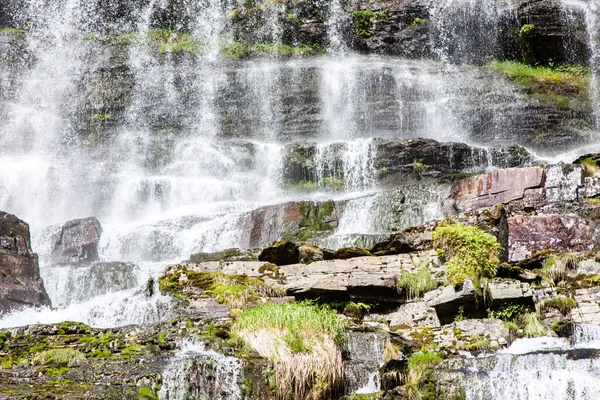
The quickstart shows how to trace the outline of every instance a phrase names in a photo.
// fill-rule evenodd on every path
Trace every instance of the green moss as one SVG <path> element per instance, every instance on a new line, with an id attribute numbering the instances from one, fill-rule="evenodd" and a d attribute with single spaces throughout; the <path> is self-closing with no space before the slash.
<path id="1" fill-rule="evenodd" d="M 377 22 L 382 20 L 386 20 L 389 16 L 389 10 L 385 9 L 380 11 L 364 10 L 357 10 L 353 11 L 354 26 L 357 34 L 362 37 L 368 38 L 374 35 L 373 25 Z"/>
<path id="2" fill-rule="evenodd" d="M 298 46 L 294 46 L 283 44 L 261 43 L 255 44 L 238 42 L 234 42 L 225 46 L 221 50 L 221 56 L 229 58 L 240 59 L 261 56 L 284 58 L 299 58 L 311 56 L 319 54 L 323 51 L 320 46 L 316 45 L 311 46 L 307 45 Z"/>
<path id="3" fill-rule="evenodd" d="M 438 249 L 440 254 L 444 257 L 447 268 L 446 274 L 448 282 L 454 285 L 459 285 L 467 278 L 471 279 L 477 288 L 481 288 L 481 279 L 486 278 L 491 278 L 495 276 L 499 265 L 499 255 L 502 248 L 495 237 L 475 227 L 454 224 L 437 227 L 433 233 L 434 247 Z"/>
<path id="4" fill-rule="evenodd" d="M 549 307 L 554 308 L 560 311 L 563 315 L 567 315 L 572 309 L 578 306 L 577 302 L 572 298 L 563 296 L 559 296 L 550 300 L 546 300 L 542 303 L 542 307 Z"/>
<path id="5" fill-rule="evenodd" d="M 69 368 L 65 367 L 61 367 L 59 368 L 50 368 L 47 370 L 46 371 L 46 375 L 48 376 L 59 375 L 63 375 L 69 372 Z"/>
<path id="6" fill-rule="evenodd" d="M 56 348 L 43 351 L 35 355 L 32 360 L 33 364 L 41 365 L 54 364 L 59 366 L 68 367 L 73 366 L 76 362 L 81 360 L 85 360 L 85 355 L 81 352 L 77 350 L 70 348 Z"/>
<path id="7" fill-rule="evenodd" d="M 15 34 L 22 34 L 27 33 L 27 30 L 18 28 L 5 27 L 7 28 L 2 28 L 0 29 L 0 33 Z"/>
<path id="8" fill-rule="evenodd" d="M 432 278 L 430 269 L 426 266 L 422 266 L 417 273 L 411 273 L 405 270 L 401 270 L 401 275 L 397 283 L 398 292 L 405 292 L 408 299 L 413 300 L 417 299 L 424 293 L 433 290 L 437 287 L 437 282 Z"/>
<path id="9" fill-rule="evenodd" d="M 227 305 L 233 308 L 240 308 L 251 302 L 258 300 L 261 297 L 277 297 L 284 294 L 281 290 L 265 284 L 263 280 L 251 277 L 239 275 L 231 275 L 218 272 L 199 272 L 187 269 L 183 266 L 179 266 L 180 268 L 177 272 L 164 276 L 159 279 L 159 287 L 161 291 L 174 295 L 186 297 L 186 288 L 194 288 L 203 290 L 203 294 L 214 298 L 219 302 Z"/>
<path id="10" fill-rule="evenodd" d="M 153 42 L 158 44 L 160 54 L 177 53 L 186 53 L 194 55 L 200 54 L 201 50 L 200 44 L 192 35 L 183 32 L 166 29 L 151 29 L 149 32 L 149 37 Z"/>
<path id="11" fill-rule="evenodd" d="M 470 343 L 469 344 L 459 347 L 459 349 L 464 350 L 470 351 L 487 350 L 493 347 L 486 338 L 480 335 L 474 335 L 469 339 Z"/>

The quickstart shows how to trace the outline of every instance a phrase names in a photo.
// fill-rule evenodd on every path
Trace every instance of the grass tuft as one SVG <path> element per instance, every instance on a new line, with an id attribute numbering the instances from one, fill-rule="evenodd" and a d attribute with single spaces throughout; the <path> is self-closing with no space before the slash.
<path id="1" fill-rule="evenodd" d="M 278 398 L 321 398 L 343 382 L 343 365 L 341 355 L 341 349 L 345 341 L 345 330 L 342 317 L 326 306 L 319 306 L 309 302 L 297 302 L 289 304 L 279 304 L 267 303 L 255 308 L 248 309 L 242 313 L 232 328 L 232 333 L 240 338 L 260 355 L 272 361 L 275 367 L 275 381 Z"/>
<path id="2" fill-rule="evenodd" d="M 33 357 L 32 361 L 34 365 L 40 365 L 55 364 L 59 366 L 70 367 L 74 365 L 77 361 L 86 359 L 85 355 L 81 352 L 77 350 L 70 348 L 57 348 L 40 352 Z"/>
<path id="3" fill-rule="evenodd" d="M 406 292 L 408 300 L 416 300 L 424 293 L 436 289 L 438 283 L 432 278 L 430 269 L 425 266 L 422 266 L 417 273 L 413 273 L 403 270 L 397 284 L 397 288 Z"/>

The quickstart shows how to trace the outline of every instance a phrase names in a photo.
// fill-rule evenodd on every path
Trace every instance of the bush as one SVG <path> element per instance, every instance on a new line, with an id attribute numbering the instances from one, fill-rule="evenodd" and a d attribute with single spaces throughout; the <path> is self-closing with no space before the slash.
<path id="1" fill-rule="evenodd" d="M 495 276 L 499 265 L 499 256 L 501 247 L 496 238 L 476 227 L 453 224 L 437 227 L 433 233 L 434 246 L 445 260 L 447 268 L 446 275 L 448 282 L 454 285 L 461 285 L 466 278 L 471 279 L 476 287 L 481 288 L 481 278 L 491 278 Z"/>
<path id="2" fill-rule="evenodd" d="M 498 310 L 488 310 L 488 318 L 495 318 L 500 319 L 504 321 L 512 321 L 516 318 L 522 315 L 531 311 L 530 307 L 520 304 L 512 304 Z"/>
<path id="3" fill-rule="evenodd" d="M 422 351 L 412 355 L 409 359 L 408 364 L 408 374 L 406 388 L 406 393 L 409 400 L 420 400 L 427 396 L 425 393 L 428 389 L 427 384 L 430 378 L 431 371 L 443 358 L 440 354 L 434 351 Z"/>
<path id="4" fill-rule="evenodd" d="M 572 309 L 578 306 L 577 302 L 572 298 L 564 296 L 559 296 L 549 300 L 545 300 L 542 305 L 543 308 L 549 307 L 554 308 L 560 311 L 563 315 L 567 315 Z"/>

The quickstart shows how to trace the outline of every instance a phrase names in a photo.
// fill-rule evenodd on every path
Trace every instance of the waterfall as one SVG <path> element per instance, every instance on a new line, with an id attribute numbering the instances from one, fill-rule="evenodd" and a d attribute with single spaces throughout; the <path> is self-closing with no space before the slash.
<path id="1" fill-rule="evenodd" d="M 348 51 L 348 47 L 344 32 L 347 27 L 352 25 L 351 14 L 345 11 L 345 6 L 346 8 L 345 0 L 332 0 L 329 5 L 328 16 L 326 23 L 328 42 L 328 50 L 333 54 L 342 56 Z"/>
<path id="2" fill-rule="evenodd" d="M 600 20 L 600 7 L 597 2 L 593 0 L 589 0 L 586 9 L 586 24 L 589 38 L 590 56 L 590 68 L 591 72 L 590 83 L 590 97 L 593 108 L 593 115 L 595 122 L 595 129 L 600 131 Z"/>
<path id="3" fill-rule="evenodd" d="M 162 385 L 157 397 L 162 400 L 214 399 L 229 400 L 239 400 L 243 399 L 241 390 L 242 378 L 242 364 L 240 360 L 234 357 L 226 356 L 207 349 L 202 342 L 195 340 L 186 340 L 181 343 L 181 347 L 163 373 Z"/>

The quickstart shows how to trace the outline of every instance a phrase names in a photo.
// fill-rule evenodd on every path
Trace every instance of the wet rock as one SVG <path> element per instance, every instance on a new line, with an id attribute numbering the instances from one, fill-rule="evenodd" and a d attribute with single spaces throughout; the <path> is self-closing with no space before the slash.
<path id="1" fill-rule="evenodd" d="M 284 242 L 286 241 L 277 243 L 273 246 L 264 248 L 258 256 L 259 261 L 263 261 L 275 264 L 280 266 L 282 265 L 295 264 L 299 262 L 300 257 L 299 248 L 297 244 L 290 242 Z"/>
<path id="2" fill-rule="evenodd" d="M 461 310 L 466 313 L 478 309 L 475 287 L 470 279 L 465 279 L 462 287 L 458 289 L 451 285 L 445 286 L 429 292 L 425 293 L 424 298 L 426 305 L 434 308 L 441 322 L 447 321 L 449 317 L 451 320 Z"/>
<path id="3" fill-rule="evenodd" d="M 108 293 L 135 288 L 138 284 L 138 266 L 132 263 L 118 262 L 94 262 L 90 264 L 67 265 L 63 264 L 48 267 L 44 272 L 44 276 L 53 275 L 54 279 L 48 281 L 47 290 L 56 300 L 54 306 L 62 307 Z"/>
<path id="4" fill-rule="evenodd" d="M 533 292 L 528 283 L 517 281 L 519 280 L 507 279 L 501 279 L 498 278 L 489 280 L 487 287 L 489 298 L 493 307 L 501 307 L 510 304 L 528 304 L 532 305 Z"/>
<path id="5" fill-rule="evenodd" d="M 281 240 L 294 240 L 305 241 L 317 237 L 330 235 L 338 224 L 338 215 L 334 201 L 318 202 L 302 201 L 304 202 L 294 202 L 262 207 L 251 212 L 248 216 L 247 230 L 250 234 L 246 240 L 249 247 L 255 247 Z"/>
<path id="6" fill-rule="evenodd" d="M 600 287 L 594 287 L 590 288 L 577 289 L 573 297 L 578 303 L 600 303 Z"/>
<path id="7" fill-rule="evenodd" d="M 31 243 L 29 225 L 15 216 L 4 212 L 0 212 L 0 266 L 2 273 L 0 277 L 0 315 L 25 307 L 50 306 L 50 301 L 39 273 L 38 256 L 31 250 Z"/>
<path id="8" fill-rule="evenodd" d="M 436 328 L 441 326 L 435 309 L 426 305 L 424 302 L 412 302 L 401 305 L 396 312 L 391 313 L 384 316 L 388 319 L 391 330 L 406 329 L 409 327 L 427 327 Z"/>
<path id="9" fill-rule="evenodd" d="M 509 237 L 509 261 L 518 261 L 530 257 L 535 253 L 544 250 L 550 249 L 560 252 L 584 252 L 592 250 L 597 244 L 598 233 L 596 224 L 575 215 L 541 215 L 539 216 L 516 216 L 508 219 Z"/>
<path id="10" fill-rule="evenodd" d="M 81 262 L 89 262 L 98 260 L 98 245 L 102 232 L 102 228 L 99 221 L 94 216 L 89 218 L 79 219 L 69 221 L 62 225 L 59 231 L 53 239 L 52 248 L 50 258 L 52 264 L 73 264 Z"/>
<path id="11" fill-rule="evenodd" d="M 496 205 L 499 204 L 506 204 L 514 200 L 523 199 L 526 190 L 541 187 L 543 183 L 544 171 L 544 167 L 530 167 L 528 168 L 511 168 L 499 170 L 483 175 L 466 178 L 456 183 L 453 187 L 451 193 L 451 197 L 454 201 L 454 206 L 458 211 L 463 212 Z"/>
<path id="12" fill-rule="evenodd" d="M 384 360 L 384 352 L 389 343 L 389 335 L 381 332 L 365 332 L 349 331 L 348 336 L 347 352 L 344 362 L 344 368 L 346 387 L 347 392 L 353 392 L 368 385 L 370 381 L 374 382 L 378 377 L 380 368 L 383 364 Z"/>
<path id="13" fill-rule="evenodd" d="M 551 62 L 558 63 L 584 63 L 589 59 L 588 40 L 585 30 L 585 16 L 580 8 L 572 7 L 569 13 L 564 11 L 570 7 L 562 2 L 555 0 L 528 0 L 518 2 L 517 15 L 520 26 L 528 24 L 534 27 L 526 34 L 522 34 L 523 57 L 529 59 L 530 62 L 545 63 Z"/>

